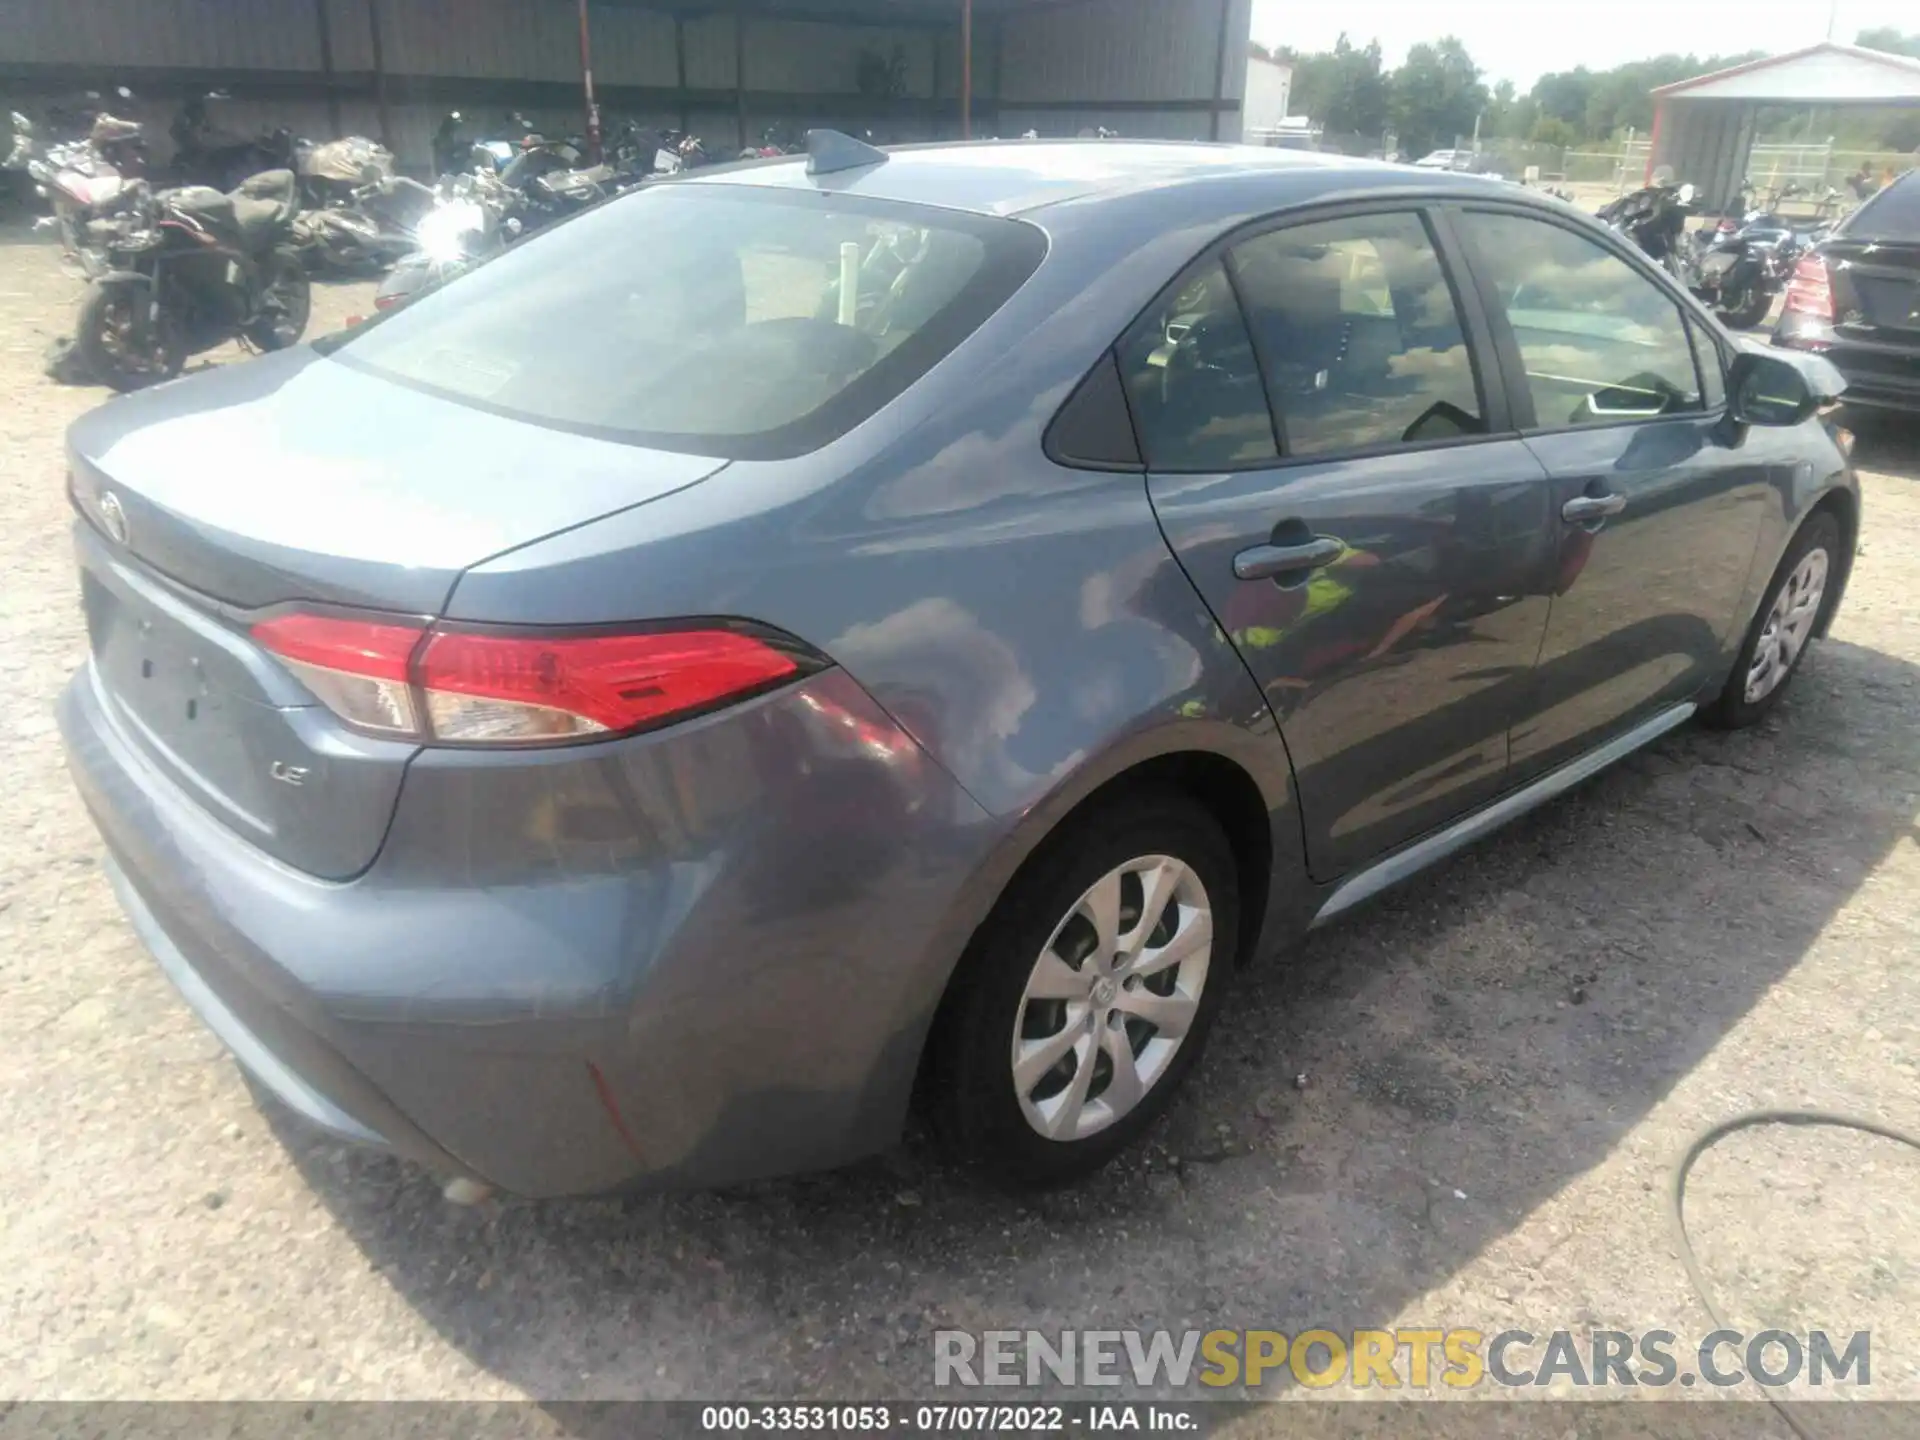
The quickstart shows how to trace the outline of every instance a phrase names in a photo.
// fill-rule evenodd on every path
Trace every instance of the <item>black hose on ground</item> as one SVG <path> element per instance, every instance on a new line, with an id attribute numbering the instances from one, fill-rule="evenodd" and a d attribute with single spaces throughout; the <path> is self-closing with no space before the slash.
<path id="1" fill-rule="evenodd" d="M 1668 1211 L 1679 1254 L 1698 1299 L 1717 1328 L 1731 1328 L 1716 1306 L 1687 1231 L 1684 1213 L 1684 1199 L 1688 1176 L 1696 1161 L 1717 1142 L 1738 1131 L 1768 1125 L 1848 1129 L 1885 1139 L 1920 1151 L 1920 1136 L 1873 1120 L 1829 1111 L 1764 1109 L 1746 1112 L 1718 1122 L 1698 1133 L 1689 1143 L 1673 1169 L 1668 1196 Z M 1816 1440 L 1816 1436 L 1797 1415 L 1789 1402 L 1769 1394 L 1768 1401 L 1799 1440 Z"/>

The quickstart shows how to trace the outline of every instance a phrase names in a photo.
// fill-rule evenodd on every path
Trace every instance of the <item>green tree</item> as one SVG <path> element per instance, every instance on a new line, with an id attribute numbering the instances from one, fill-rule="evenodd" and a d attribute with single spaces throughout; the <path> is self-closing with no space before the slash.
<path id="1" fill-rule="evenodd" d="M 1455 137 L 1470 134 L 1490 99 L 1477 66 L 1457 37 L 1446 37 L 1437 42 L 1416 44 L 1409 49 L 1406 62 L 1389 77 L 1389 111 L 1405 152 L 1415 156 L 1453 144 Z"/>
<path id="2" fill-rule="evenodd" d="M 1557 116 L 1545 115 L 1536 120 L 1529 137 L 1533 142 L 1564 148 L 1571 147 L 1579 143 L 1581 137 L 1575 128 Z"/>
<path id="3" fill-rule="evenodd" d="M 1594 75 L 1583 66 L 1570 71 L 1550 73 L 1542 76 L 1533 88 L 1532 95 L 1542 118 L 1552 117 L 1584 133 L 1595 83 Z"/>
<path id="4" fill-rule="evenodd" d="M 1379 135 L 1388 121 L 1387 81 L 1383 75 L 1381 50 L 1377 40 L 1357 49 L 1345 34 L 1340 35 L 1331 51 L 1294 56 L 1293 108 L 1314 118 L 1331 134 Z"/>
<path id="5" fill-rule="evenodd" d="M 1890 26 L 1873 28 L 1861 31 L 1856 38 L 1856 43 L 1862 47 L 1920 58 L 1920 33 L 1908 34 Z"/>

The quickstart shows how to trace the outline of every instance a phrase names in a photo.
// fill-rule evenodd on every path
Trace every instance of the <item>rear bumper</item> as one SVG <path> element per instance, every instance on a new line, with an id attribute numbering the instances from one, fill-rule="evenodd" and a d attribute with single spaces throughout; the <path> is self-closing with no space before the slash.
<path id="1" fill-rule="evenodd" d="M 1849 405 L 1920 413 L 1920 348 L 1852 341 L 1837 336 L 1829 327 L 1811 327 L 1789 315 L 1775 335 L 1773 343 L 1779 347 L 1815 351 L 1834 364 L 1848 381 L 1844 402 Z"/>
<path id="2" fill-rule="evenodd" d="M 305 1118 L 333 1134 L 530 1196 L 593 1193 L 635 1184 L 715 1184 L 842 1163 L 890 1143 L 901 1125 L 927 1024 L 978 908 L 967 887 L 1000 829 L 843 674 L 835 670 L 716 717 L 610 745 L 492 757 L 425 752 L 409 772 L 385 847 L 368 873 L 348 883 L 324 882 L 282 865 L 223 827 L 150 766 L 120 732 L 89 666 L 73 679 L 59 708 L 71 772 L 112 854 L 109 872 L 134 928 L 182 994 L 249 1072 Z"/>

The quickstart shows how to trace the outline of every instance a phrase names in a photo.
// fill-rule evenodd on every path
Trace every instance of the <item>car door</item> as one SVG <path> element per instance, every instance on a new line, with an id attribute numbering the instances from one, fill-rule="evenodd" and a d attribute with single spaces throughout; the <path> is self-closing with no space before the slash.
<path id="1" fill-rule="evenodd" d="M 1148 310 L 1119 346 L 1119 361 L 1149 470 L 1149 492 L 1169 544 L 1267 695 L 1294 766 L 1312 873 L 1330 880 L 1494 796 L 1506 783 L 1508 733 L 1545 629 L 1553 553 L 1544 468 L 1511 428 L 1479 315 L 1463 303 L 1428 220 L 1418 206 L 1339 211 L 1241 236 L 1207 254 Z"/>
<path id="2" fill-rule="evenodd" d="M 1534 212 L 1475 207 L 1451 215 L 1481 289 L 1526 443 L 1549 473 L 1559 558 L 1555 594 L 1529 700 L 1510 737 L 1516 782 L 1584 753 L 1662 708 L 1697 698 L 1720 673 L 1744 616 L 1739 613 L 1770 497 L 1770 473 L 1759 447 L 1725 417 L 1722 357 L 1706 326 L 1644 265 L 1584 227 Z"/>

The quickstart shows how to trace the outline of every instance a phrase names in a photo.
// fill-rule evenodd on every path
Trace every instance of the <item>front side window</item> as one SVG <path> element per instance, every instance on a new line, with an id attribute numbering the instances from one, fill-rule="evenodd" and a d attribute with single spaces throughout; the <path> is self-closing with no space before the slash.
<path id="1" fill-rule="evenodd" d="M 1257 345 L 1286 454 L 1311 455 L 1365 448 L 1429 443 L 1485 433 L 1486 427 L 1472 360 L 1451 290 L 1421 217 L 1411 212 L 1357 216 L 1293 227 L 1257 236 L 1232 250 L 1233 274 Z"/>
<path id="2" fill-rule="evenodd" d="M 816 448 L 864 420 L 925 373 L 993 313 L 1033 271 L 1045 252 L 1042 233 L 1023 222 L 842 196 L 677 181 L 590 210 L 322 348 L 339 362 L 478 408 L 555 427 L 673 450 L 736 458 L 778 458 Z"/>
<path id="3" fill-rule="evenodd" d="M 1518 345 L 1537 425 L 1544 428 L 1612 424 L 1704 409 L 1687 326 L 1677 303 L 1631 265 L 1595 241 L 1554 224 L 1520 215 L 1467 211 L 1457 221 L 1476 251 L 1476 265 L 1495 291 Z"/>
<path id="4" fill-rule="evenodd" d="M 1195 269 L 1151 308 L 1118 347 L 1121 370 L 1148 466 L 1153 470 L 1196 472 L 1242 468 L 1276 460 L 1277 452 L 1270 413 L 1243 313 L 1220 260 Z"/>
<path id="5" fill-rule="evenodd" d="M 1696 319 L 1689 319 L 1688 328 L 1692 339 L 1697 369 L 1701 380 L 1703 407 L 1709 410 L 1717 410 L 1726 403 L 1724 360 L 1717 344 L 1708 333 L 1705 326 Z"/>

